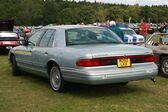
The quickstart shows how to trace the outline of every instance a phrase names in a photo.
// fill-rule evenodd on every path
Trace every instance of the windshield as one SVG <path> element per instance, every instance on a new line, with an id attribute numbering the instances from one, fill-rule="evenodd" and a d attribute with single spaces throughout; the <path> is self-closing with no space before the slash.
<path id="1" fill-rule="evenodd" d="M 123 33 L 127 35 L 136 35 L 136 33 L 132 30 L 123 30 Z"/>
<path id="2" fill-rule="evenodd" d="M 109 30 L 105 28 L 97 28 L 93 27 L 95 28 L 81 28 L 69 29 L 65 31 L 66 35 L 66 41 L 67 45 L 74 45 L 91 44 L 99 44 L 112 43 L 119 44 L 123 43 L 118 36 Z"/>
<path id="3" fill-rule="evenodd" d="M 147 40 L 146 45 L 152 45 L 156 46 L 161 45 L 168 45 L 168 34 L 153 34 L 155 35 L 151 35 L 153 36 L 151 37 Z"/>

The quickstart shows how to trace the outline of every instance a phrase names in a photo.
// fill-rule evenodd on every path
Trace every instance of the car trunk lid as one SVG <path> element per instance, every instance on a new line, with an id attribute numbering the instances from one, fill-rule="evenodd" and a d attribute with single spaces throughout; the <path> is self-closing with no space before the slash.
<path id="1" fill-rule="evenodd" d="M 14 24 L 14 20 L 0 20 L 0 31 L 13 31 Z"/>

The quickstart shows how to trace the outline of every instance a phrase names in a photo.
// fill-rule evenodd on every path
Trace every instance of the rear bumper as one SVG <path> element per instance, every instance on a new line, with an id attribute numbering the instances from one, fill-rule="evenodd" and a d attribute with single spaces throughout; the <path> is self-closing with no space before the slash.
<path id="1" fill-rule="evenodd" d="M 12 48 L 17 46 L 15 45 L 11 45 L 1 46 L 0 44 L 0 50 L 10 50 Z"/>
<path id="2" fill-rule="evenodd" d="M 14 47 L 19 45 L 18 42 L 20 41 L 0 41 L 0 49 L 8 49 L 8 50 Z"/>
<path id="3" fill-rule="evenodd" d="M 131 68 L 118 68 L 114 67 L 114 66 L 110 68 L 110 67 L 99 68 L 87 69 L 73 69 L 73 70 L 62 68 L 61 69 L 63 76 L 64 80 L 72 82 L 74 82 L 86 84 L 94 84 L 92 85 L 104 84 L 117 83 L 133 81 L 146 79 L 150 79 L 155 77 L 158 73 L 158 68 L 156 64 L 152 63 L 151 64 L 147 64 L 144 66 L 138 66 L 140 67 L 135 66 Z"/>

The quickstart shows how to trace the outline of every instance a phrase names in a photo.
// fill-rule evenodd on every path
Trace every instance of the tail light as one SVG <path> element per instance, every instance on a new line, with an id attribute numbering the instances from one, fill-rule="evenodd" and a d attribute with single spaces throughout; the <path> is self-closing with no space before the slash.
<path id="1" fill-rule="evenodd" d="M 145 62 L 154 62 L 155 60 L 154 56 L 152 55 L 148 55 L 146 56 L 145 57 Z"/>
<path id="2" fill-rule="evenodd" d="M 90 67 L 93 66 L 101 66 L 110 65 L 114 65 L 114 59 L 112 57 L 108 57 L 106 58 L 100 58 L 86 59 L 80 59 L 76 62 L 76 66 Z"/>
<path id="3" fill-rule="evenodd" d="M 142 42 L 145 40 L 142 38 L 140 38 L 139 41 Z"/>
<path id="4" fill-rule="evenodd" d="M 150 62 L 154 62 L 154 60 L 155 60 L 153 55 L 139 55 L 137 56 L 125 56 L 127 57 L 122 56 L 110 57 L 100 58 L 84 59 L 80 59 L 76 62 L 76 66 L 86 67 L 101 66 L 113 65 L 117 65 L 117 59 L 122 58 L 129 58 L 131 59 L 131 63 L 141 63 Z"/>

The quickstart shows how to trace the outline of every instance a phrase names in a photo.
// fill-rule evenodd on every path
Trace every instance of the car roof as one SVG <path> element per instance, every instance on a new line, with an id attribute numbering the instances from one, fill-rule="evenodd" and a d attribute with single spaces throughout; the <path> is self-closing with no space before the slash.
<path id="1" fill-rule="evenodd" d="M 119 28 L 122 30 L 132 30 L 134 29 L 128 28 Z"/>
<path id="2" fill-rule="evenodd" d="M 42 29 L 46 29 L 50 28 L 55 29 L 66 29 L 64 30 L 68 29 L 81 28 L 89 28 L 87 27 L 92 28 L 97 28 L 99 26 L 86 25 L 60 25 L 56 26 L 47 26 Z M 100 26 L 99 28 L 101 28 Z"/>

